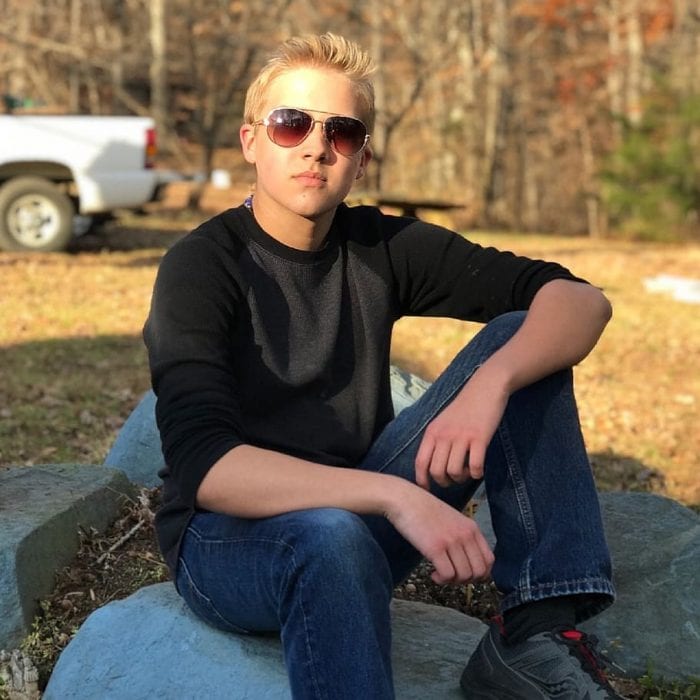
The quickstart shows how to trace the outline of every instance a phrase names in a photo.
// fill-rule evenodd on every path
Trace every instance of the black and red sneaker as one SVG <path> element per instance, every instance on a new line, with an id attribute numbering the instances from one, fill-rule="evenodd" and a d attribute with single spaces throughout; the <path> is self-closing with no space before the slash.
<path id="1" fill-rule="evenodd" d="M 510 646 L 506 644 L 497 624 L 493 624 L 476 649 L 463 672 L 460 683 L 466 697 L 481 700 L 548 700 L 554 698 L 558 700 L 605 700 L 622 698 L 611 686 L 604 671 L 608 663 L 595 648 L 597 641 L 594 637 L 575 629 L 564 629 L 536 634 L 523 642 Z"/>

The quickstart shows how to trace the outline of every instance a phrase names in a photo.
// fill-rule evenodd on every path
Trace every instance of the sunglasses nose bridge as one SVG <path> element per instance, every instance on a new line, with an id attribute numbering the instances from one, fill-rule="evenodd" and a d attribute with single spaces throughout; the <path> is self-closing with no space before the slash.
<path id="1" fill-rule="evenodd" d="M 326 120 L 322 119 L 312 119 L 309 129 L 304 139 L 305 142 L 313 135 L 316 130 L 316 124 L 320 125 L 320 133 L 323 144 L 327 147 L 332 146 L 331 141 L 329 138 L 329 131 L 327 127 Z"/>

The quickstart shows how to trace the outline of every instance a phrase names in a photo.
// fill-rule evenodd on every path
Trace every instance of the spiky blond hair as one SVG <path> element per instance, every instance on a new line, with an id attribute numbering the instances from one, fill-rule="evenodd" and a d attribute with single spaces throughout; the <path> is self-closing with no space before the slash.
<path id="1" fill-rule="evenodd" d="M 369 131 L 373 130 L 375 113 L 374 100 L 374 90 L 371 77 L 375 69 L 372 59 L 359 45 L 343 37 L 330 33 L 319 35 L 293 37 L 282 43 L 261 70 L 247 90 L 244 112 L 245 123 L 252 123 L 264 116 L 260 113 L 270 84 L 282 74 L 296 68 L 305 67 L 323 68 L 340 72 L 353 83 L 360 103 L 361 116 Z"/>

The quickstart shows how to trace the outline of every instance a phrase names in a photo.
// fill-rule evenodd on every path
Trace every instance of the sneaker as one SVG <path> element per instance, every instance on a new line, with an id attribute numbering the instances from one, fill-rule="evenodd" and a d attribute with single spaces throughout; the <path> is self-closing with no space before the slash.
<path id="1" fill-rule="evenodd" d="M 467 698 L 485 700 L 544 700 L 554 698 L 558 700 L 589 700 L 622 698 L 610 685 L 603 671 L 604 659 L 595 649 L 596 638 L 574 629 L 564 629 L 536 634 L 523 642 L 512 646 L 506 646 L 498 626 L 494 623 L 482 639 L 463 672 L 460 684 Z"/>

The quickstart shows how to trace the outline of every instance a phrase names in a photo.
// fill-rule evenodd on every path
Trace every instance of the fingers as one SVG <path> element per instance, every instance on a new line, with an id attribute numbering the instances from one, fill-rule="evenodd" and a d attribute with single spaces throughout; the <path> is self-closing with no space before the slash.
<path id="1" fill-rule="evenodd" d="M 419 448 L 415 462 L 416 483 L 424 489 L 429 490 L 430 477 L 439 485 L 446 488 L 456 483 L 462 483 L 471 478 L 482 478 L 485 448 L 480 447 L 475 443 L 470 444 L 465 441 L 437 441 L 426 432 Z"/>
<path id="2" fill-rule="evenodd" d="M 477 524 L 470 518 L 426 490 L 407 484 L 402 497 L 386 516 L 399 533 L 419 551 L 436 568 L 431 578 L 438 583 L 457 583 L 483 580 L 489 576 L 494 558 L 486 541 Z M 423 472 L 423 478 L 428 478 L 427 472 Z"/>
<path id="3" fill-rule="evenodd" d="M 465 471 L 474 479 L 479 479 L 483 478 L 484 470 L 486 447 L 484 444 L 472 443 L 468 455 L 468 465 Z"/>
<path id="4" fill-rule="evenodd" d="M 417 485 L 429 491 L 429 471 L 431 464 L 433 452 L 435 444 L 434 440 L 426 433 L 423 437 L 415 461 L 415 467 L 416 481 Z"/>
<path id="5" fill-rule="evenodd" d="M 467 459 L 469 454 L 468 448 L 466 443 L 452 443 L 449 450 L 449 454 L 445 471 L 444 483 L 440 483 L 437 477 L 436 480 L 442 486 L 449 486 L 453 483 L 462 483 L 469 478 L 469 472 L 466 466 Z M 442 470 L 438 468 L 438 476 L 442 476 Z"/>
<path id="6" fill-rule="evenodd" d="M 451 546 L 438 553 L 431 562 L 436 569 L 431 575 L 432 580 L 438 584 L 454 584 L 483 581 L 489 578 L 494 561 L 494 556 L 485 539 L 477 526 L 473 524 L 475 530 L 469 540 L 456 542 Z"/>
<path id="7" fill-rule="evenodd" d="M 431 578 L 435 583 L 443 585 L 448 584 L 455 584 L 484 581 L 489 577 L 493 562 L 493 555 L 489 549 L 485 552 L 478 546 L 469 551 L 460 547 L 445 552 L 431 562 L 436 570 L 431 574 Z"/>

